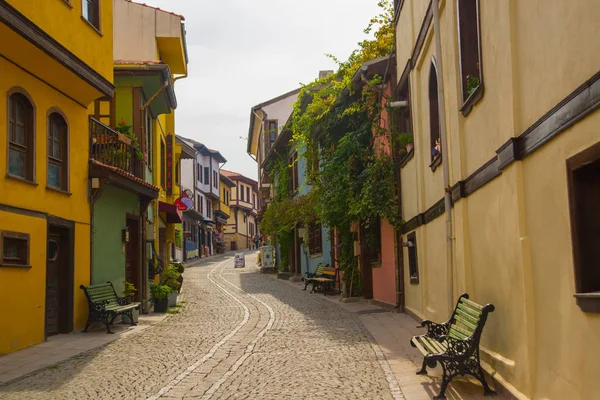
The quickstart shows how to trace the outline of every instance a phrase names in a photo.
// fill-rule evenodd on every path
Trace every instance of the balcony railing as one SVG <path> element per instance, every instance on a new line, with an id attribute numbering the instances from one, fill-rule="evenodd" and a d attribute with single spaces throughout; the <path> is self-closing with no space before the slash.
<path id="1" fill-rule="evenodd" d="M 143 178 L 142 160 L 138 158 L 138 152 L 136 146 L 132 144 L 132 140 L 125 135 L 118 132 L 90 116 L 89 122 L 91 141 L 91 149 L 90 158 L 107 165 L 115 167 L 130 173 L 139 178 Z"/>

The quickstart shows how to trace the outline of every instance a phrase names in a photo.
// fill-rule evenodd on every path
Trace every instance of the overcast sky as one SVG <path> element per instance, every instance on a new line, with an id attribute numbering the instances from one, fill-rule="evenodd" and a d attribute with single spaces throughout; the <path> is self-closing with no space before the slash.
<path id="1" fill-rule="evenodd" d="M 178 103 L 176 114 L 176 133 L 203 143 L 208 147 L 219 150 L 228 161 L 224 167 L 256 179 L 257 171 L 256 162 L 245 152 L 251 107 L 299 87 L 301 83 L 307 83 L 317 78 L 319 70 L 335 69 L 335 64 L 324 55 L 330 53 L 344 60 L 365 36 L 363 31 L 370 19 L 378 13 L 377 0 L 137 0 L 185 16 L 189 62 L 189 78 L 178 80 L 175 86 Z"/>

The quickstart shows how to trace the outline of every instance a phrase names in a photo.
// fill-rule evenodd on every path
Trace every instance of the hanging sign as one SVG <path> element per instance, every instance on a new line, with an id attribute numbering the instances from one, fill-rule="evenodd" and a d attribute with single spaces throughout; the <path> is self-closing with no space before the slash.
<path id="1" fill-rule="evenodd" d="M 187 211 L 192 209 L 193 207 L 193 192 L 188 189 L 184 189 L 181 196 L 174 203 L 179 211 Z"/>
<path id="2" fill-rule="evenodd" d="M 166 165 L 167 163 L 167 183 L 166 181 L 167 186 L 166 191 L 168 195 L 172 195 L 173 183 L 172 171 L 173 159 L 173 135 L 169 134 L 166 138 L 167 156 Z"/>

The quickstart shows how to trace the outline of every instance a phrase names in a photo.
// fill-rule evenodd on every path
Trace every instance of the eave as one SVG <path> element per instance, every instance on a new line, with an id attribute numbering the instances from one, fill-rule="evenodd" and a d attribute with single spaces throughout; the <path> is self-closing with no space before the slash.
<path id="1" fill-rule="evenodd" d="M 147 100 L 151 98 L 160 91 L 159 95 L 151 102 L 150 107 L 154 115 L 167 114 L 178 107 L 171 73 L 169 65 L 156 61 L 141 61 L 115 60 L 115 83 L 119 86 L 141 86 Z M 166 85 L 162 91 L 161 88 Z"/>

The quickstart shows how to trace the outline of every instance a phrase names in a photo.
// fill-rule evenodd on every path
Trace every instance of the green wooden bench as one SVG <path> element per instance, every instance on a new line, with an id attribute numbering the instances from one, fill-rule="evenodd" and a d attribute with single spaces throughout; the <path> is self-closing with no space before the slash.
<path id="1" fill-rule="evenodd" d="M 483 371 L 480 365 L 479 348 L 481 334 L 489 313 L 494 311 L 495 307 L 491 304 L 483 306 L 470 300 L 467 293 L 460 296 L 451 318 L 444 323 L 438 324 L 425 319 L 420 325 L 427 328 L 427 334 L 411 338 L 411 345 L 419 350 L 424 356 L 422 368 L 416 374 L 427 374 L 426 367 L 434 368 L 439 361 L 443 370 L 443 378 L 439 394 L 435 399 L 445 399 L 445 391 L 447 386 L 455 376 L 468 374 L 474 376 L 482 383 L 485 396 L 496 394 L 487 384 Z"/>
<path id="2" fill-rule="evenodd" d="M 304 278 L 305 286 L 303 290 L 305 290 L 309 284 L 312 284 L 312 289 L 310 293 L 312 293 L 318 290 L 322 291 L 326 294 L 330 286 L 336 282 L 336 274 L 337 272 L 335 268 L 331 268 L 326 264 L 319 263 L 314 273 L 307 272 Z"/>
<path id="3" fill-rule="evenodd" d="M 81 285 L 80 287 L 84 292 L 88 301 L 89 311 L 87 323 L 83 332 L 87 332 L 90 325 L 96 321 L 104 323 L 107 329 L 107 333 L 114 333 L 110 330 L 110 326 L 118 315 L 126 315 L 130 318 L 132 326 L 137 324 L 133 322 L 133 309 L 139 309 L 140 303 L 129 303 L 128 299 L 117 296 L 116 292 L 112 283 L 107 281 L 107 283 L 88 286 Z"/>

